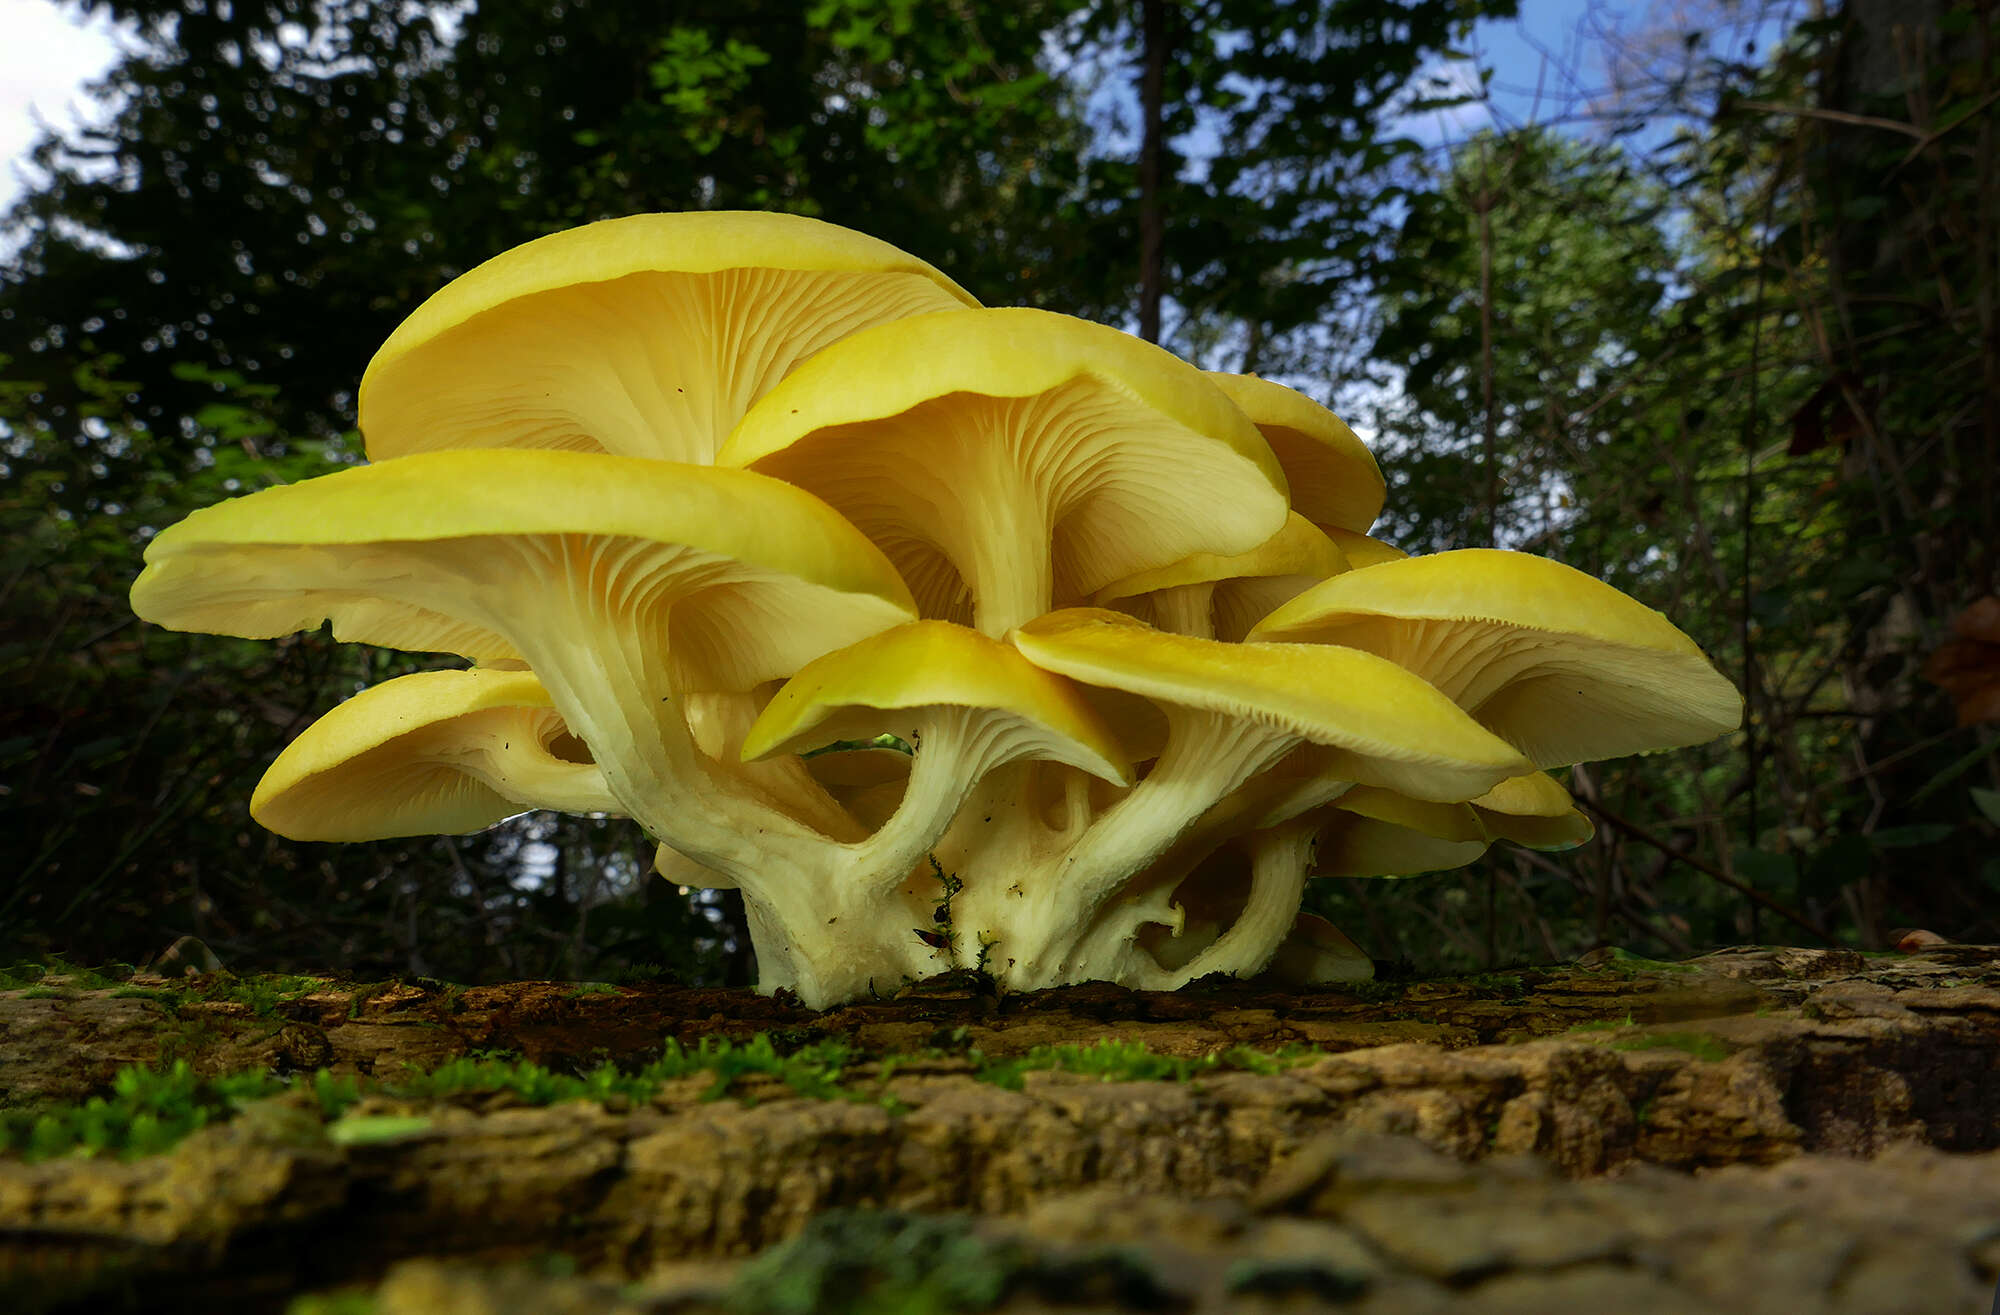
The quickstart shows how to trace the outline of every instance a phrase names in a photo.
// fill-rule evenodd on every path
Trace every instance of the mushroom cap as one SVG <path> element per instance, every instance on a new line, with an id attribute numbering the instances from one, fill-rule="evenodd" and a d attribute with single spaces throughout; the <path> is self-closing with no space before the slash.
<path id="1" fill-rule="evenodd" d="M 1409 554 L 1379 539 L 1334 526 L 1322 525 L 1320 527 L 1343 553 L 1350 569 L 1361 569 L 1382 562 L 1407 558 Z"/>
<path id="2" fill-rule="evenodd" d="M 1274 643 L 1228 643 L 1159 632 L 1115 611 L 1077 608 L 1051 613 L 1014 631 L 1008 639 L 1037 665 L 1079 681 L 1139 694 L 1158 703 L 1246 719 L 1301 740 L 1343 751 L 1331 770 L 1344 770 L 1352 781 L 1383 786 L 1423 799 L 1462 800 L 1477 795 L 1528 766 L 1517 751 L 1476 724 L 1434 688 L 1394 664 L 1370 654 L 1329 646 Z"/>
<path id="3" fill-rule="evenodd" d="M 963 618 L 967 589 L 999 596 L 1017 575 L 1030 598 L 989 635 L 1060 603 L 1080 601 L 1112 581 L 1201 552 L 1236 553 L 1251 550 L 1284 526 L 1285 474 L 1253 424 L 1199 371 L 1152 345 L 1105 326 L 1040 310 L 959 310 L 881 324 L 836 343 L 801 366 L 748 413 L 717 457 L 718 464 L 753 468 L 817 493 L 882 546 L 907 579 L 926 617 Z"/>
<path id="4" fill-rule="evenodd" d="M 1312 814 L 1322 822 L 1316 837 L 1316 870 L 1319 875 L 1357 877 L 1401 876 L 1455 868 L 1476 860 L 1489 846 L 1490 838 L 1476 809 L 1468 803 L 1442 803 L 1413 798 L 1390 790 L 1358 786 Z"/>
<path id="5" fill-rule="evenodd" d="M 1306 986 L 1342 981 L 1370 980 L 1374 975 L 1373 960 L 1332 923 L 1315 915 L 1301 912 L 1272 961 L 1269 971 L 1284 981 Z"/>
<path id="6" fill-rule="evenodd" d="M 1258 619 L 1314 583 L 1350 568 L 1344 554 L 1328 535 L 1294 510 L 1278 533 L 1246 553 L 1230 555 L 1198 553 L 1154 570 L 1141 572 L 1101 588 L 1091 598 L 1100 607 L 1138 600 L 1160 591 L 1204 584 L 1214 585 L 1209 612 L 1216 638 L 1239 640 Z M 1140 619 L 1153 620 L 1138 612 Z"/>
<path id="7" fill-rule="evenodd" d="M 475 669 L 410 674 L 364 690 L 318 718 L 279 755 L 257 786 L 250 805 L 253 817 L 272 831 L 295 840 L 350 841 L 477 831 L 529 808 L 544 807 L 619 813 L 580 743 L 571 738 L 541 684 L 529 673 Z"/>
<path id="8" fill-rule="evenodd" d="M 992 711 L 995 733 L 1016 742 L 1009 757 L 1059 761 L 1123 786 L 1133 781 L 1129 759 L 1118 738 L 1071 683 L 1029 662 L 1017 650 L 962 626 L 940 621 L 919 621 L 879 633 L 810 662 L 777 692 L 746 736 L 741 754 L 746 761 L 813 748 L 831 741 L 865 738 L 888 731 L 916 744 L 924 710 L 944 705 Z"/>
<path id="9" fill-rule="evenodd" d="M 1394 877 L 1454 869 L 1475 861 L 1488 849 L 1487 839 L 1457 840 L 1430 835 L 1421 830 L 1329 806 L 1324 814 L 1326 820 L 1316 835 L 1315 876 Z"/>
<path id="10" fill-rule="evenodd" d="M 628 216 L 551 234 L 505 252 L 452 281 L 406 318 L 372 359 L 360 386 L 360 424 L 372 459 L 454 447 L 559 448 L 706 463 L 743 412 L 799 361 L 845 334 L 886 319 L 979 304 L 935 268 L 886 243 L 822 221 L 779 213 L 706 211 Z"/>
<path id="11" fill-rule="evenodd" d="M 1333 809 L 1411 829 L 1442 840 L 1485 843 L 1487 836 L 1473 807 L 1467 803 L 1448 803 L 1417 799 L 1377 787 L 1357 786 L 1327 806 Z"/>
<path id="12" fill-rule="evenodd" d="M 1415 799 L 1389 790 L 1357 785 L 1313 813 L 1321 821 L 1319 860 L 1324 875 L 1388 876 L 1449 869 L 1474 860 L 1492 841 L 1504 839 L 1536 849 L 1567 849 L 1588 840 L 1593 830 L 1561 785 L 1544 773 L 1537 772 L 1509 778 L 1486 794 L 1460 804 Z"/>
<path id="13" fill-rule="evenodd" d="M 1518 746 L 1542 767 L 1702 743 L 1739 725 L 1742 699 L 1689 638 L 1654 610 L 1580 571 L 1532 554 L 1490 549 L 1468 549 L 1385 562 L 1330 578 L 1283 605 L 1252 629 L 1250 640 L 1308 642 L 1351 647 L 1385 656 L 1444 690 L 1489 728 Z"/>
<path id="14" fill-rule="evenodd" d="M 1294 509 L 1316 524 L 1363 534 L 1379 516 L 1386 498 L 1386 482 L 1372 453 L 1334 413 L 1294 389 L 1257 376 L 1211 372 L 1210 376 L 1259 428 L 1284 468 Z"/>
<path id="15" fill-rule="evenodd" d="M 1488 793 L 1470 801 L 1488 835 L 1536 849 L 1549 850 L 1569 849 L 1586 842 L 1594 835 L 1594 825 L 1577 807 L 1566 788 L 1545 772 L 1539 771 L 1507 780 Z"/>
<path id="16" fill-rule="evenodd" d="M 268 489 L 200 510 L 158 535 L 146 548 L 146 567 L 132 588 L 132 605 L 141 618 L 175 628 L 267 639 L 332 621 L 336 639 L 418 651 L 454 652 L 484 661 L 521 658 L 512 640 L 468 613 L 469 573 L 501 578 L 509 598 L 566 589 L 580 576 L 594 591 L 577 605 L 593 617 L 631 606 L 647 589 L 673 594 L 668 651 L 688 688 L 739 689 L 791 672 L 822 652 L 912 618 L 909 593 L 881 553 L 821 502 L 781 482 L 746 472 L 576 452 L 456 451 L 421 454 Z M 535 556 L 501 572 L 494 564 L 509 547 Z"/>

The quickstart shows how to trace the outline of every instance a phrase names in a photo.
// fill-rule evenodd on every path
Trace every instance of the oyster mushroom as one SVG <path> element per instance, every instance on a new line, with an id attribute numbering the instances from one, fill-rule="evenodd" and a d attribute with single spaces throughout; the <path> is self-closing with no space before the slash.
<path id="1" fill-rule="evenodd" d="M 969 310 L 895 321 L 847 337 L 807 361 L 747 414 L 716 460 L 780 478 L 819 495 L 881 547 L 909 583 L 924 617 L 966 622 L 993 638 L 1062 604 L 1080 602 L 1107 583 L 1202 552 L 1245 553 L 1281 530 L 1286 515 L 1284 475 L 1254 426 L 1204 374 L 1151 345 L 1104 326 L 1035 310 Z"/>
<path id="2" fill-rule="evenodd" d="M 1227 556 L 1209 553 L 1196 554 L 1169 565 L 1128 577 L 1098 590 L 1092 599 L 1094 605 L 1113 608 L 1172 632 L 1202 638 L 1239 641 L 1258 620 L 1311 585 L 1350 568 L 1345 555 L 1328 535 L 1294 510 L 1279 533 L 1249 552 Z"/>
<path id="3" fill-rule="evenodd" d="M 1292 509 L 1320 528 L 1363 535 L 1381 514 L 1387 486 L 1372 453 L 1334 413 L 1295 390 L 1254 375 L 1211 373 L 1210 377 L 1258 427 L 1281 464 L 1290 487 Z"/>
<path id="4" fill-rule="evenodd" d="M 250 813 L 265 828 L 295 840 L 350 841 L 478 831 L 516 813 L 541 808 L 583 813 L 622 813 L 598 769 L 553 708 L 547 693 L 530 673 L 477 669 L 415 673 L 366 689 L 317 719 L 278 756 L 253 793 Z"/>
<path id="5" fill-rule="evenodd" d="M 746 472 L 585 453 L 500 450 L 424 453 L 259 492 L 197 512 L 153 540 L 131 598 L 136 613 L 161 625 L 262 638 L 331 623 L 338 639 L 528 663 L 570 730 L 586 744 L 621 808 L 678 851 L 735 879 L 760 917 L 787 927 L 812 916 L 820 856 L 831 841 L 743 786 L 741 778 L 716 771 L 694 743 L 680 700 L 687 691 L 745 689 L 793 671 L 821 654 L 913 618 L 907 591 L 880 553 L 822 504 L 791 486 Z"/>
<path id="6" fill-rule="evenodd" d="M 1426 679 L 1543 768 L 1705 742 L 1739 725 L 1742 699 L 1689 638 L 1653 609 L 1568 566 L 1530 554 L 1490 549 L 1468 549 L 1384 562 L 1335 576 L 1288 601 L 1252 628 L 1249 640 L 1330 644 L 1375 653 Z"/>
<path id="7" fill-rule="evenodd" d="M 1168 901 L 1180 873 L 1135 892 L 1128 887 L 1216 804 L 1303 744 L 1317 745 L 1322 773 L 1438 801 L 1472 798 L 1529 767 L 1518 751 L 1484 730 L 1426 682 L 1371 654 L 1331 646 L 1224 642 L 1167 634 L 1103 609 L 1070 609 L 1045 616 L 1009 634 L 1010 641 L 1035 664 L 1078 681 L 1141 695 L 1158 705 L 1169 723 L 1165 748 L 1140 783 L 1101 815 L 1050 871 L 1037 875 L 1007 952 L 1014 985 L 1028 987 L 1080 979 L 1120 953 L 1144 922 L 1173 922 Z M 1233 961 L 1219 965 L 1212 957 L 1203 971 L 1254 971 L 1273 951 L 1297 912 L 1296 900 L 1280 921 L 1259 905 L 1255 924 L 1275 927 L 1268 940 L 1232 940 Z M 1273 899 L 1290 886 L 1272 877 L 1264 885 Z M 1303 853 L 1288 839 L 1277 853 Z"/>

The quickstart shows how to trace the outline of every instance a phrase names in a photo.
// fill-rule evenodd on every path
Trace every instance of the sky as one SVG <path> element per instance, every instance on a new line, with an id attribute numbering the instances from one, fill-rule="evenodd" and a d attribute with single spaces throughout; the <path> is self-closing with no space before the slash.
<path id="1" fill-rule="evenodd" d="M 0 159 L 7 163 L 0 179 L 0 210 L 11 204 L 21 190 L 23 158 L 39 131 L 36 116 L 56 126 L 77 123 L 91 104 L 82 87 L 106 69 L 117 51 L 109 24 L 100 20 L 85 27 L 50 0 L 0 0 L 0 101 Z"/>

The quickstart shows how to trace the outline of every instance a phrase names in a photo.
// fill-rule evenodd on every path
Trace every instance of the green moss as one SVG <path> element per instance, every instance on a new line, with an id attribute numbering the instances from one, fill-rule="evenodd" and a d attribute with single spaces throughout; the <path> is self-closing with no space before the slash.
<path id="1" fill-rule="evenodd" d="M 171 986 L 139 986 L 131 983 L 137 971 L 130 965 L 114 963 L 94 968 L 79 968 L 56 956 L 40 963 L 18 963 L 0 970 L 0 990 L 22 990 L 27 998 L 72 997 L 83 991 L 108 991 L 113 999 L 146 999 L 173 1010 L 193 1001 L 243 1004 L 260 1017 L 274 1015 L 278 1006 L 324 987 L 324 979 L 286 974 L 263 974 L 241 977 L 223 970 L 175 980 Z"/>
<path id="2" fill-rule="evenodd" d="M 1186 1081 L 1203 1074 L 1231 1070 L 1269 1074 L 1322 1057 L 1322 1052 L 1309 1047 L 1288 1046 L 1274 1052 L 1260 1052 L 1244 1046 L 1193 1059 L 1154 1054 L 1141 1043 L 1108 1038 L 1089 1045 L 1038 1046 L 1021 1056 L 1007 1060 L 989 1060 L 977 1050 L 968 1052 L 975 1064 L 975 1078 L 1009 1089 L 1020 1090 L 1027 1071 L 1050 1070 L 1094 1076 L 1103 1081 Z"/>
<path id="3" fill-rule="evenodd" d="M 157 1003 L 170 1010 L 176 1009 L 186 1000 L 184 994 L 178 991 L 136 987 L 127 987 L 117 988 L 111 992 L 111 999 L 140 999 Z"/>
<path id="4" fill-rule="evenodd" d="M 351 1144 L 410 1136 L 428 1126 L 417 1112 L 354 1119 L 348 1112 L 367 1096 L 419 1105 L 503 1093 L 531 1107 L 588 1099 L 619 1109 L 650 1101 L 666 1083 L 702 1075 L 710 1079 L 701 1099 L 754 1099 L 743 1087 L 752 1078 L 773 1081 L 810 1100 L 878 1101 L 897 1113 L 904 1108 L 885 1092 L 900 1057 L 885 1058 L 871 1075 L 854 1075 L 857 1052 L 843 1040 L 820 1040 L 785 1050 L 763 1033 L 743 1042 L 707 1037 L 691 1048 L 669 1038 L 657 1060 L 628 1071 L 606 1061 L 580 1073 L 559 1072 L 505 1053 L 481 1052 L 448 1061 L 436 1068 L 379 1080 L 321 1071 L 288 1079 L 262 1070 L 218 1078 L 197 1078 L 186 1059 L 120 1069 L 108 1093 L 84 1101 L 0 1112 L 0 1154 L 36 1160 L 67 1154 L 135 1156 L 165 1151 L 201 1127 L 234 1117 L 248 1101 L 296 1092 L 334 1141 Z M 1221 1070 L 1274 1073 L 1319 1057 L 1320 1051 L 1296 1045 L 1269 1053 L 1241 1047 L 1196 1059 L 1156 1055 L 1140 1044 L 1109 1039 L 1087 1046 L 1040 1047 L 1011 1061 L 989 1061 L 976 1050 L 965 1051 L 976 1079 L 1019 1090 L 1028 1071 L 1057 1069 L 1105 1080 L 1184 1081 Z"/>
<path id="5" fill-rule="evenodd" d="M 22 962 L 0 968 L 0 990 L 18 990 L 30 987 L 40 982 L 46 973 L 46 967 L 40 963 Z"/>
<path id="6" fill-rule="evenodd" d="M 0 970 L 0 990 L 15 990 L 40 985 L 48 987 L 61 986 L 73 991 L 115 988 L 129 980 L 136 971 L 130 964 L 110 963 L 97 968 L 88 968 L 72 965 L 60 956 L 51 956 L 43 961 L 21 961 Z"/>
<path id="7" fill-rule="evenodd" d="M 1613 1031 L 1636 1026 L 1631 1015 L 1627 1014 L 1622 1020 L 1595 1020 L 1578 1023 L 1566 1030 L 1567 1034 Z"/>
<path id="8" fill-rule="evenodd" d="M 351 1020 L 358 1019 L 369 1001 L 388 990 L 392 984 L 389 981 L 356 985 L 350 997 L 347 1017 Z"/>
<path id="9" fill-rule="evenodd" d="M 278 1006 L 325 988 L 325 979 L 292 975 L 274 974 L 239 977 L 225 971 L 204 975 L 193 988 L 201 998 L 214 1002 L 242 1004 L 255 1014 L 264 1017 L 275 1016 Z"/>
<path id="10" fill-rule="evenodd" d="M 1617 1038 L 1609 1043 L 1614 1050 L 1631 1051 L 1667 1048 L 1679 1050 L 1705 1061 L 1716 1062 L 1727 1059 L 1732 1052 L 1719 1040 L 1711 1034 L 1680 1032 L 1664 1033 L 1649 1032 L 1631 1036 Z"/>
<path id="11" fill-rule="evenodd" d="M 35 1109 L 0 1111 L 0 1149 L 32 1161 L 67 1155 L 90 1156 L 112 1153 L 127 1158 L 164 1151 L 208 1122 L 233 1115 L 244 1103 L 283 1092 L 284 1081 L 261 1071 L 216 1078 L 199 1078 L 184 1060 L 159 1069 L 128 1065 L 115 1075 L 110 1094 L 78 1103 Z"/>
<path id="12" fill-rule="evenodd" d="M 618 985 L 607 982 L 594 982 L 578 982 L 567 994 L 566 998 L 574 999 L 590 996 L 614 995 L 621 994 Z"/>

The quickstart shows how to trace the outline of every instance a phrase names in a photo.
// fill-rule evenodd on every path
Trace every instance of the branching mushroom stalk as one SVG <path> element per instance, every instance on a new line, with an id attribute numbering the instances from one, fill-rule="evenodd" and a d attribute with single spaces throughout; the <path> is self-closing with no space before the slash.
<path id="1" fill-rule="evenodd" d="M 1054 861 L 1017 879 L 1027 896 L 1003 923 L 1009 987 L 1031 989 L 1088 979 L 1086 934 L 1107 924 L 1107 906 L 1127 896 L 1129 885 L 1222 798 L 1296 747 L 1297 739 L 1261 725 L 1197 709 L 1167 706 L 1170 729 L 1166 749 L 1143 780 L 1093 821 Z"/>
<path id="2" fill-rule="evenodd" d="M 1296 820 L 1279 827 L 1253 832 L 1242 839 L 1250 854 L 1250 881 L 1243 908 L 1215 939 L 1178 968 L 1163 967 L 1138 946 L 1137 927 L 1123 917 L 1108 918 L 1079 939 L 1075 951 L 1078 962 L 1116 962 L 1119 979 L 1137 989 L 1173 990 L 1214 972 L 1248 977 L 1266 967 L 1292 928 L 1313 863 L 1316 823 Z"/>

